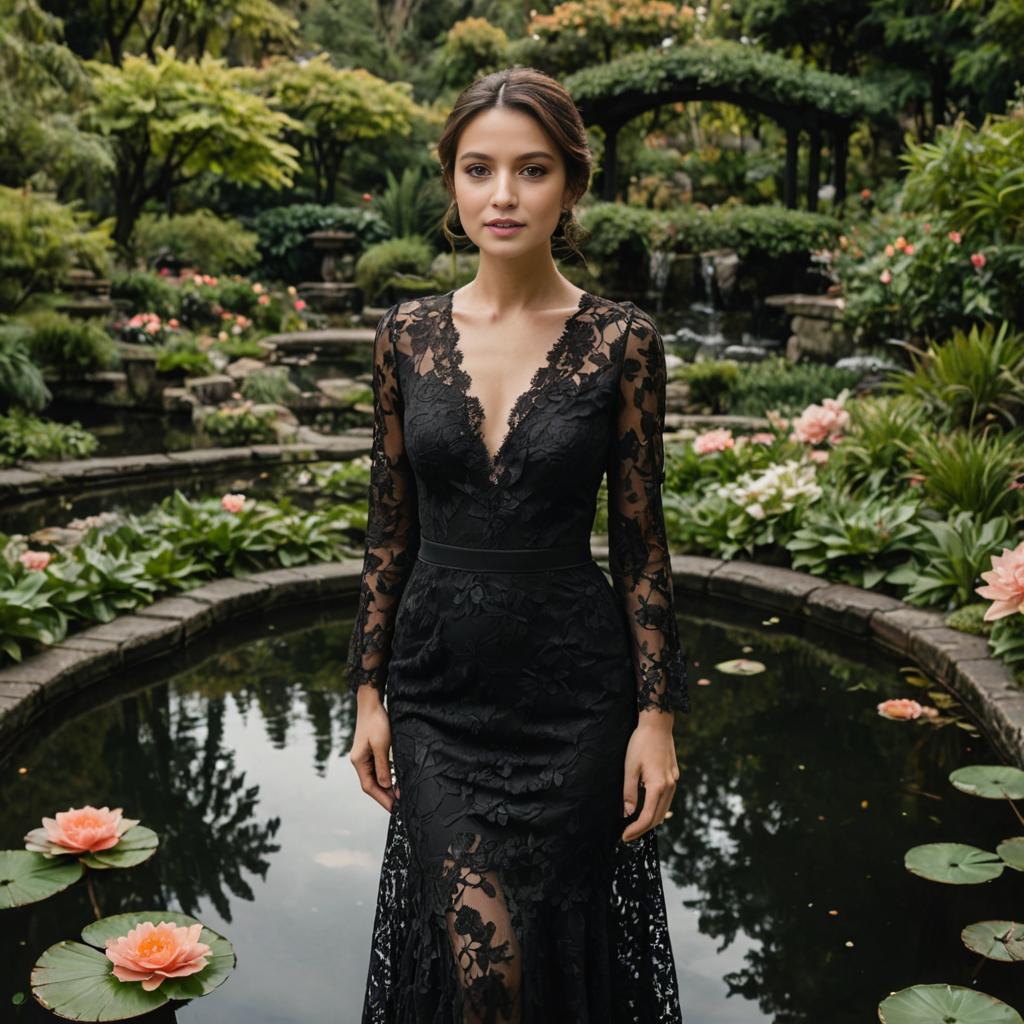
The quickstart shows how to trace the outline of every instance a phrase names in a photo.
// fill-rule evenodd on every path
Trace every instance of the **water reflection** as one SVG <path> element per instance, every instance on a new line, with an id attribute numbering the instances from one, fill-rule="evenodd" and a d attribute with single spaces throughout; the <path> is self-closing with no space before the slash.
<path id="1" fill-rule="evenodd" d="M 909 875 L 902 854 L 915 843 L 955 839 L 990 848 L 1016 830 L 1007 807 L 960 794 L 945 779 L 960 764 L 995 759 L 985 745 L 954 725 L 943 729 L 884 721 L 874 711 L 879 699 L 907 694 L 896 666 L 881 660 L 860 663 L 831 655 L 817 637 L 798 638 L 776 627 L 739 626 L 736 610 L 707 608 L 705 619 L 682 619 L 684 640 L 693 658 L 694 709 L 677 727 L 682 772 L 671 817 L 662 828 L 661 853 L 686 1024 L 752 1024 L 759 1021 L 844 1024 L 874 1019 L 876 1003 L 890 991 L 920 981 L 970 985 L 977 959 L 962 949 L 958 932 L 971 921 L 1010 916 L 1021 901 L 1022 879 L 1015 873 L 984 886 L 944 887 Z M 96 883 L 103 913 L 163 906 L 194 914 L 232 939 L 239 957 L 238 971 L 216 994 L 178 1009 L 177 1020 L 222 1024 L 323 1020 L 358 1023 L 387 813 L 361 792 L 347 756 L 353 725 L 342 669 L 350 621 L 295 609 L 296 632 L 279 619 L 236 631 L 232 647 L 203 656 L 201 649 L 163 667 L 169 681 L 113 680 L 110 699 L 21 750 L 0 777 L 0 847 L 13 848 L 44 813 L 87 802 L 120 806 L 162 835 L 158 856 L 133 871 L 105 873 Z M 0 955 L 4 967 L 0 1003 L 14 1022 L 53 1020 L 33 1003 L 11 1007 L 39 951 L 62 938 L 75 938 L 91 914 L 82 885 L 57 897 L 5 915 Z M 976 986 L 1013 1003 L 1013 968 L 984 962 Z M 748 678 L 718 675 L 713 663 L 743 654 L 764 661 L 768 672 Z"/>

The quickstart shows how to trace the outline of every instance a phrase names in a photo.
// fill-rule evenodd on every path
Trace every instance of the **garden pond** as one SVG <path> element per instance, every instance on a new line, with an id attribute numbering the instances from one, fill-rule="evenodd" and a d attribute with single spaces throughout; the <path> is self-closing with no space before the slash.
<path id="1" fill-rule="evenodd" d="M 1012 871 L 985 885 L 941 885 L 913 875 L 904 868 L 904 852 L 918 843 L 957 841 L 990 849 L 1019 831 L 1006 802 L 971 798 L 948 784 L 948 772 L 963 765 L 1000 761 L 957 702 L 903 665 L 858 644 L 846 644 L 804 621 L 702 600 L 701 615 L 680 617 L 695 709 L 675 725 L 681 773 L 671 815 L 660 828 L 660 851 L 684 1017 L 688 1024 L 865 1024 L 888 993 L 913 984 L 943 982 L 971 986 L 1020 1006 L 1019 967 L 984 960 L 963 948 L 959 933 L 970 922 L 1011 916 L 1024 897 L 1024 876 Z M 135 868 L 93 872 L 96 901 L 104 916 L 135 910 L 172 909 L 191 914 L 232 942 L 238 959 L 234 973 L 211 995 L 154 1012 L 147 1019 L 239 1024 L 359 1020 L 388 814 L 361 791 L 348 755 L 355 720 L 343 669 L 354 609 L 319 605 L 251 617 L 147 668 L 105 682 L 53 711 L 5 757 L 0 774 L 0 848 L 19 849 L 44 815 L 86 804 L 115 807 L 159 833 L 157 855 Z M 43 949 L 78 934 L 95 916 L 83 881 L 48 899 L 6 912 L 0 942 L 0 1017 L 21 1024 L 54 1019 L 32 999 L 27 979 Z M 907 695 L 942 708 L 940 718 L 894 721 L 877 714 L 878 702 Z M 760 674 L 733 675 L 715 666 L 736 658 L 765 664 Z"/>

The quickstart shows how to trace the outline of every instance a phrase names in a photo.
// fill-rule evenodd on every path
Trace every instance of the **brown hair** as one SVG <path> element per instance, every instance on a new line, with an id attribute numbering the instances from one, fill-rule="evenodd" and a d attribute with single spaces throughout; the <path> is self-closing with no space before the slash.
<path id="1" fill-rule="evenodd" d="M 483 110 L 498 107 L 511 108 L 533 116 L 560 150 L 564 161 L 567 187 L 571 194 L 572 207 L 589 188 L 592 158 L 583 121 L 570 94 L 558 81 L 537 69 L 515 65 L 479 78 L 461 92 L 456 100 L 446 122 L 437 146 L 437 153 L 442 166 L 442 180 L 451 200 L 439 227 L 454 250 L 457 236 L 452 233 L 448 220 L 455 208 L 454 168 L 458 139 L 469 121 Z M 564 241 L 570 250 L 586 261 L 577 245 L 587 234 L 575 216 L 574 208 L 560 216 L 558 227 L 552 236 L 553 241 Z"/>

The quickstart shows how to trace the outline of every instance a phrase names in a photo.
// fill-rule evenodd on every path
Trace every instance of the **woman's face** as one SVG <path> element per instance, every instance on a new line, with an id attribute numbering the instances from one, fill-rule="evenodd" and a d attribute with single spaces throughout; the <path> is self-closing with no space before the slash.
<path id="1" fill-rule="evenodd" d="M 518 255 L 540 246 L 548 248 L 562 210 L 570 201 L 561 153 L 533 117 L 520 111 L 507 108 L 490 108 L 475 116 L 464 128 L 458 141 L 454 171 L 455 197 L 463 230 L 480 250 L 501 256 Z M 523 226 L 504 232 L 485 226 L 494 219 L 514 220 Z"/>

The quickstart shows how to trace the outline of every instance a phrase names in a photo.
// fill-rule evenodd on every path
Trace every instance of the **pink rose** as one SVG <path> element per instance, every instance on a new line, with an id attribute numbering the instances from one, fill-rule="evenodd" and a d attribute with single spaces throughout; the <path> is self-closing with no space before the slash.
<path id="1" fill-rule="evenodd" d="M 731 430 L 727 429 L 713 429 L 698 436 L 693 443 L 694 450 L 699 454 L 704 454 L 722 451 L 734 447 L 735 443 Z"/>
<path id="2" fill-rule="evenodd" d="M 27 850 L 40 853 L 49 857 L 70 853 L 75 855 L 106 850 L 115 846 L 126 831 L 138 824 L 138 820 L 122 818 L 122 808 L 115 808 L 86 806 L 78 809 L 74 808 L 57 813 L 55 818 L 42 817 L 43 827 L 32 830 L 25 837 Z"/>
<path id="3" fill-rule="evenodd" d="M 756 432 L 748 436 L 750 443 L 761 444 L 767 445 L 775 442 L 775 435 L 769 432 Z"/>
<path id="4" fill-rule="evenodd" d="M 916 719 L 921 716 L 924 710 L 921 704 L 915 700 L 903 698 L 899 699 L 890 699 L 877 704 L 877 712 L 884 717 L 896 720 Z"/>
<path id="5" fill-rule="evenodd" d="M 19 560 L 25 569 L 36 571 L 42 571 L 46 569 L 51 560 L 52 556 L 49 552 L 28 549 L 19 556 Z"/>
<path id="6" fill-rule="evenodd" d="M 986 586 L 974 589 L 979 596 L 993 600 L 993 604 L 985 612 L 984 621 L 992 621 L 1017 613 L 1024 614 L 1024 541 L 1014 549 L 1003 548 L 1001 554 L 992 556 L 992 570 L 981 574 L 981 578 L 986 581 Z"/>
<path id="7" fill-rule="evenodd" d="M 959 232 L 955 231 L 949 231 L 947 237 L 955 244 L 959 245 L 962 240 L 962 236 Z"/>
<path id="8" fill-rule="evenodd" d="M 810 460 L 816 463 L 822 464 L 827 462 L 829 458 L 829 452 L 826 450 L 813 449 L 808 452 L 808 456 Z"/>
<path id="9" fill-rule="evenodd" d="M 242 511 L 246 499 L 244 494 L 238 493 L 228 493 L 223 496 L 221 500 L 222 508 L 226 511 L 236 514 Z"/>
<path id="10" fill-rule="evenodd" d="M 303 299 L 299 298 L 294 301 L 294 308 L 298 311 L 305 309 L 307 304 Z"/>
<path id="11" fill-rule="evenodd" d="M 364 202 L 368 202 L 372 200 L 372 196 L 369 192 L 364 192 L 361 197 Z"/>
<path id="12" fill-rule="evenodd" d="M 980 252 L 971 253 L 970 260 L 974 267 L 979 269 L 984 267 L 987 261 L 984 253 Z"/>
<path id="13" fill-rule="evenodd" d="M 264 293 L 264 294 L 259 295 L 258 302 L 259 305 L 263 306 L 267 305 L 270 301 L 270 296 Z"/>
<path id="14" fill-rule="evenodd" d="M 895 253 L 895 247 L 891 244 L 887 244 L 884 250 L 887 257 L 891 258 Z"/>
<path id="15" fill-rule="evenodd" d="M 915 248 L 913 244 L 907 244 L 904 248 L 904 254 L 908 256 L 914 255 Z"/>
<path id="16" fill-rule="evenodd" d="M 180 325 L 178 318 L 172 318 L 168 320 L 168 326 L 172 329 L 178 329 Z"/>
<path id="17" fill-rule="evenodd" d="M 860 197 L 864 200 L 871 198 L 872 193 L 869 188 L 865 188 L 861 190 Z"/>
<path id="18" fill-rule="evenodd" d="M 114 965 L 113 974 L 121 982 L 141 981 L 143 990 L 154 991 L 168 978 L 184 977 L 200 971 L 207 966 L 210 946 L 198 940 L 203 927 L 199 922 L 189 926 L 178 926 L 171 922 L 154 923 L 145 921 L 128 931 L 127 935 L 106 940 L 106 955 Z"/>
<path id="19" fill-rule="evenodd" d="M 821 405 L 815 404 L 808 406 L 794 423 L 793 429 L 796 439 L 805 444 L 819 444 L 842 430 L 848 425 L 849 415 L 840 402 L 832 398 L 825 398 Z"/>
<path id="20" fill-rule="evenodd" d="M 887 285 L 891 283 L 892 279 L 892 272 L 887 268 L 880 273 L 879 278 L 880 282 Z"/>

